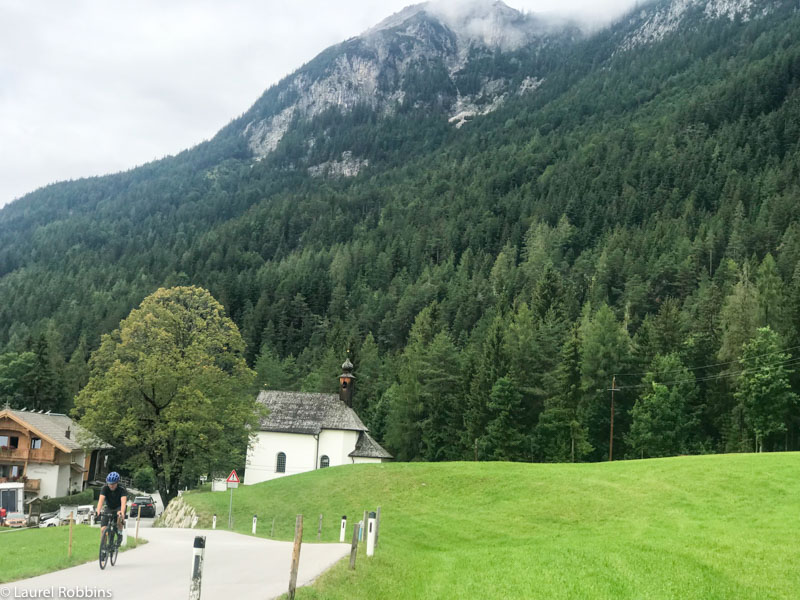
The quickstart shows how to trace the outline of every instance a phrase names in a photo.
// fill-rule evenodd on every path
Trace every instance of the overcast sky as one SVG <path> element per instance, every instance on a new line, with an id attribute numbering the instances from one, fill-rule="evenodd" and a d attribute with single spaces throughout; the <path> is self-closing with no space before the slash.
<path id="1" fill-rule="evenodd" d="M 119 171 L 183 150 L 213 136 L 225 124 L 248 109 L 264 90 L 327 47 L 360 33 L 415 0 L 138 0 L 132 3 L 115 0 L 0 0 L 0 206 L 37 188 L 56 181 Z M 636 0 L 506 0 L 507 4 L 520 10 L 579 14 L 593 20 L 604 20 L 620 14 Z"/>

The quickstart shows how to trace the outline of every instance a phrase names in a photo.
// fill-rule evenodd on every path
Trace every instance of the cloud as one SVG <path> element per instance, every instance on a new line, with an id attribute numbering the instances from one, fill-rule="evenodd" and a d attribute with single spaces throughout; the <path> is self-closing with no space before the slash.
<path id="1" fill-rule="evenodd" d="M 339 0 L 330 3 L 317 0 L 230 0 L 224 3 L 211 0 L 140 0 L 134 4 L 101 0 L 43 1 L 4 0 L 0 11 L 0 205 L 50 182 L 123 170 L 183 150 L 213 136 L 225 124 L 248 109 L 265 89 L 329 46 L 360 33 L 411 2 L 407 0 Z M 597 5 L 613 10 L 632 5 L 632 0 L 603 0 L 591 4 L 583 0 L 561 0 L 557 6 L 587 15 L 606 14 Z M 512 7 L 546 12 L 551 4 L 538 0 L 508 1 Z"/>

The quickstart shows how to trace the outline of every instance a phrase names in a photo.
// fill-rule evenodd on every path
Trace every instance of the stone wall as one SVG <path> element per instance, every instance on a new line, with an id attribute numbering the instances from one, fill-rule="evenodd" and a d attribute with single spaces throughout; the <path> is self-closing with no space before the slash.
<path id="1" fill-rule="evenodd" d="M 155 521 L 154 526 L 159 527 L 184 528 L 192 528 L 196 525 L 198 518 L 194 509 L 179 496 L 170 501 L 168 505 L 160 517 Z"/>

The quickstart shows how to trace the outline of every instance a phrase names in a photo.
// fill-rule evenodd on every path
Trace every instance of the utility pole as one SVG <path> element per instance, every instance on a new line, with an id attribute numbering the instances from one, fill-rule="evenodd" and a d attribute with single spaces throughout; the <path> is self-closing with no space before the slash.
<path id="1" fill-rule="evenodd" d="M 610 434 L 609 457 L 609 461 L 613 461 L 613 441 L 614 419 L 614 395 L 615 391 L 621 391 L 616 387 L 615 380 L 615 374 L 612 378 L 612 387 L 610 388 L 611 394 L 611 401 L 610 424 Z"/>

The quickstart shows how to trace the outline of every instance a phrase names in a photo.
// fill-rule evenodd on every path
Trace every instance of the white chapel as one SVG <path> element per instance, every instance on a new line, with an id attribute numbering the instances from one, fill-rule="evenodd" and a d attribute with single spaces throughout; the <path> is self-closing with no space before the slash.
<path id="1" fill-rule="evenodd" d="M 377 463 L 390 461 L 393 457 L 370 436 L 366 427 L 352 408 L 355 378 L 352 364 L 348 358 L 342 366 L 343 373 L 339 376 L 339 394 L 333 394 L 272 391 L 261 391 L 256 401 L 267 407 L 269 413 L 261 422 L 254 444 L 248 449 L 244 481 L 248 485 L 284 476 L 332 466 L 359 463 Z"/>

